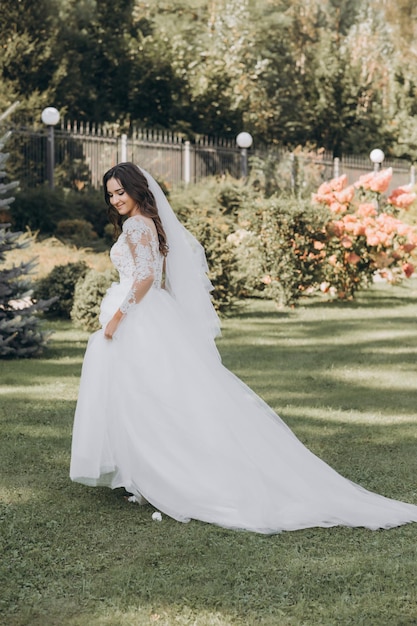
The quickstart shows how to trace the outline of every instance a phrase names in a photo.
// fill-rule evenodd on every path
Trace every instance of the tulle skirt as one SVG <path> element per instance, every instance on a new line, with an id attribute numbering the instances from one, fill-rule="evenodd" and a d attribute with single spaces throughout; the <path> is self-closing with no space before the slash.
<path id="1" fill-rule="evenodd" d="M 140 303 L 129 310 L 112 340 L 104 339 L 103 329 L 91 335 L 85 356 L 74 423 L 70 475 L 72 480 L 91 486 L 122 487 L 178 521 L 200 520 L 230 528 L 271 534 L 285 530 L 342 525 L 351 527 L 388 528 L 417 520 L 417 506 L 389 499 L 368 491 L 344 478 L 307 449 L 270 407 L 222 364 L 216 350 L 200 343 L 185 325 L 175 302 L 165 290 L 152 287 Z M 114 284 L 103 300 L 100 319 L 104 327 L 130 288 L 127 284 Z"/>

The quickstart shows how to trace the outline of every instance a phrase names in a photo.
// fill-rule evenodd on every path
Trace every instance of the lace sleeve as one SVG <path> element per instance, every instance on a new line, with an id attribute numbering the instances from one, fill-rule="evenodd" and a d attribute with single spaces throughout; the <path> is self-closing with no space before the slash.
<path id="1" fill-rule="evenodd" d="M 125 314 L 131 306 L 138 303 L 146 293 L 153 283 L 154 277 L 154 262 L 152 248 L 152 231 L 142 219 L 132 218 L 126 221 L 123 228 L 123 232 L 126 237 L 126 241 L 132 255 L 134 267 L 134 280 L 131 288 L 119 309 Z"/>

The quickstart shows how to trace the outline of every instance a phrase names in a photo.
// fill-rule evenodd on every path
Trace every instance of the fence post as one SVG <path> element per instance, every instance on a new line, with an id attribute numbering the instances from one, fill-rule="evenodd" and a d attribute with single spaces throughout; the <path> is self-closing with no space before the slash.
<path id="1" fill-rule="evenodd" d="M 299 159 L 292 151 L 289 156 L 290 160 L 291 174 L 291 188 L 293 193 L 298 193 L 300 179 L 299 181 Z"/>
<path id="2" fill-rule="evenodd" d="M 340 167 L 340 159 L 339 157 L 335 157 L 333 161 L 333 178 L 337 178 L 339 177 Z"/>
<path id="3" fill-rule="evenodd" d="M 185 184 L 189 184 L 191 181 L 191 156 L 190 141 L 184 141 L 183 162 L 183 180 Z"/>
<path id="4" fill-rule="evenodd" d="M 121 156 L 121 161 L 119 162 L 125 162 L 128 160 L 127 155 L 127 134 L 122 134 L 121 137 L 121 148 L 120 152 Z"/>

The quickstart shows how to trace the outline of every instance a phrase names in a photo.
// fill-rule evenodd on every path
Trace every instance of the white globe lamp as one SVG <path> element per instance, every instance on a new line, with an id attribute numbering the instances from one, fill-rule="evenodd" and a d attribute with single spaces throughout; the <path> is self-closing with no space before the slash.
<path id="1" fill-rule="evenodd" d="M 54 174 L 55 158 L 54 135 L 54 126 L 60 121 L 60 115 L 58 110 L 54 107 L 46 107 L 42 112 L 41 116 L 42 122 L 46 125 L 48 130 L 47 141 L 47 149 L 46 153 L 47 161 L 46 167 L 47 171 L 47 177 L 49 184 L 49 188 L 54 189 Z"/>
<path id="2" fill-rule="evenodd" d="M 376 148 L 378 149 L 373 149 L 370 153 L 370 159 L 374 165 L 374 170 L 377 171 L 379 170 L 381 165 L 384 160 L 385 156 L 384 152 L 380 149 Z"/>
<path id="3" fill-rule="evenodd" d="M 60 115 L 58 110 L 56 108 L 52 107 L 47 107 L 42 111 L 41 118 L 43 123 L 48 126 L 54 126 L 58 123 L 60 119 Z"/>
<path id="4" fill-rule="evenodd" d="M 247 149 L 251 147 L 253 142 L 253 139 L 250 133 L 246 132 L 240 132 L 236 138 L 236 142 L 241 151 L 241 177 L 245 179 L 248 174 L 248 164 Z"/>

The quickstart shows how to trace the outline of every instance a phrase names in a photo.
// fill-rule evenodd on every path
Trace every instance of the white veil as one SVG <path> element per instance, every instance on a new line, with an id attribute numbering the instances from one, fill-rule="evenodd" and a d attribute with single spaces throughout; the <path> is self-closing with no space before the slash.
<path id="1" fill-rule="evenodd" d="M 210 291 L 214 288 L 207 276 L 208 267 L 203 247 L 187 229 L 180 223 L 161 188 L 152 176 L 140 166 L 140 170 L 146 178 L 150 189 L 153 194 L 157 204 L 158 211 L 167 239 L 169 250 L 166 260 L 166 288 L 176 301 L 180 307 L 189 327 L 206 339 L 213 339 L 220 334 L 220 321 L 211 300 Z"/>

